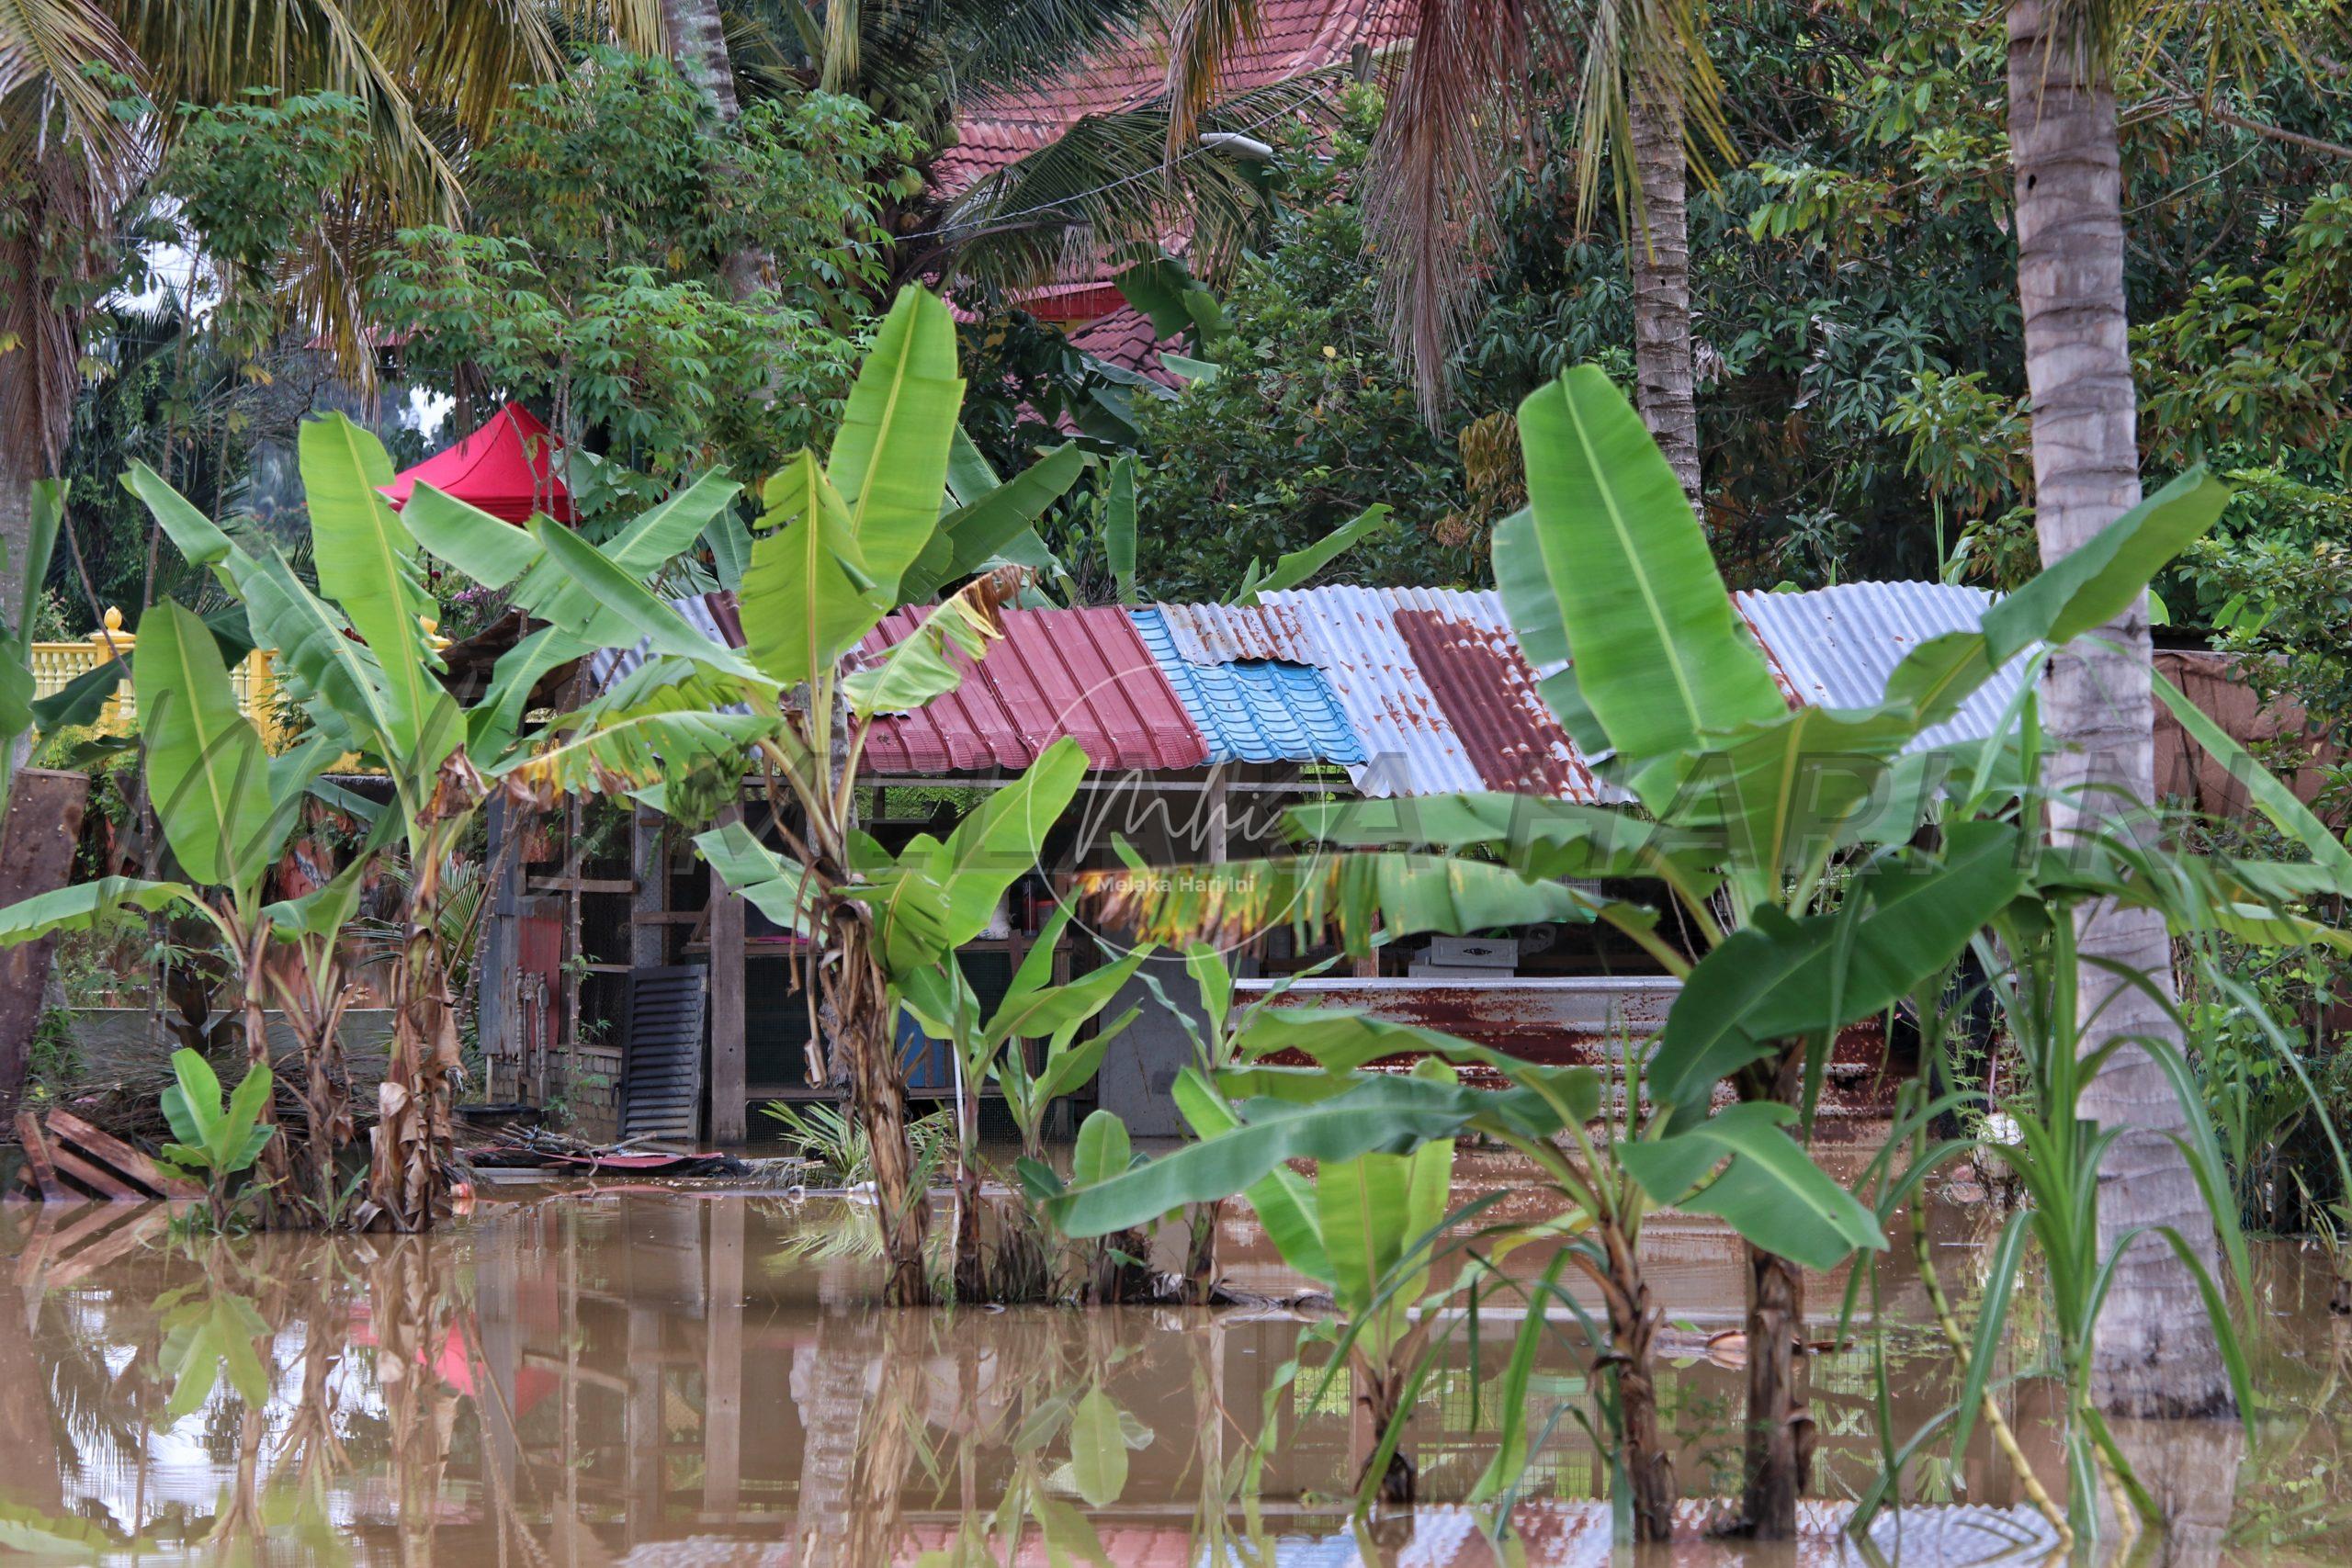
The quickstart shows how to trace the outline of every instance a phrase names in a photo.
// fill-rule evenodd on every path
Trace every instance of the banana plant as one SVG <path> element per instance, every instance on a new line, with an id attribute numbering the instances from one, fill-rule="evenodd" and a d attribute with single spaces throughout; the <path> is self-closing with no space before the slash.
<path id="1" fill-rule="evenodd" d="M 1646 821 L 1616 809 L 1504 795 L 1346 803 L 1295 811 L 1293 829 L 1319 846 L 1448 864 L 1464 853 L 1492 857 L 1491 872 L 1552 886 L 1551 878 L 1640 878 L 1663 889 L 1700 947 L 1696 959 L 1663 939 L 1660 910 L 1627 901 L 1584 900 L 1583 915 L 1610 922 L 1684 982 L 1648 1066 L 1648 1091 L 1667 1107 L 1662 1136 L 1706 1139 L 1711 1092 L 1727 1077 L 1744 1101 L 1788 1106 L 1807 1121 L 1836 1032 L 1881 1010 L 1948 962 L 2013 895 L 2034 851 L 2029 838 L 2000 821 L 1951 825 L 1934 852 L 1908 848 L 1952 772 L 1979 760 L 1922 742 L 1998 671 L 2038 647 L 2086 632 L 2128 604 L 2164 562 L 2212 525 L 2228 491 L 2197 469 L 2153 494 L 2093 542 L 1987 610 L 1978 628 L 1932 638 L 1904 658 L 1879 705 L 1857 710 L 1792 709 L 1735 612 L 1684 493 L 1634 410 L 1596 367 L 1577 367 L 1525 400 L 1519 412 L 1531 506 L 1497 526 L 1493 564 L 1505 605 L 1549 707 L 1603 778 L 1641 806 Z M 1812 1434 L 1787 1354 L 1802 1318 L 1801 1275 L 1786 1257 L 1757 1245 L 1751 1249 L 1749 1518 L 1768 1530 L 1788 1531 Z M 1233 928 L 1271 901 L 1246 893 L 1258 867 L 1148 880 L 1139 893 L 1107 874 L 1094 890 L 1164 942 Z M 1428 872 L 1395 883 L 1394 896 L 1427 897 Z M 1370 917 L 1339 929 L 1352 948 Z"/>
<path id="2" fill-rule="evenodd" d="M 265 1212 L 288 1204 L 314 1221 L 334 1209 L 336 1154 L 351 1135 L 352 1117 L 334 1065 L 336 1031 L 348 998 L 334 941 L 355 903 L 377 843 L 372 838 L 334 880 L 296 900 L 266 901 L 266 884 L 303 810 L 306 798 L 341 750 L 335 740 L 317 734 L 272 758 L 253 723 L 242 714 L 212 630 L 187 608 L 167 599 L 143 616 L 132 658 L 132 677 L 140 710 L 145 790 L 179 878 L 105 877 L 46 893 L 0 911 L 0 945 L 106 925 L 133 911 L 185 910 L 209 924 L 240 979 L 249 1071 L 268 1072 L 267 1007 L 277 1007 L 294 1033 L 306 1067 L 302 1089 L 311 1130 L 306 1184 L 291 1180 L 290 1154 L 280 1143 L 264 1150 L 264 1178 L 272 1194 Z M 266 1098 L 260 1113 L 266 1125 L 275 1122 Z M 272 947 L 293 950 L 273 963 Z"/>
<path id="3" fill-rule="evenodd" d="M 1785 1130 L 1791 1112 L 1776 1105 L 1738 1106 L 1674 1137 L 1669 1111 L 1643 1115 L 1638 1055 L 1627 1051 L 1627 1078 L 1613 1087 L 1594 1068 L 1534 1066 L 1442 1032 L 1338 1010 L 1260 1008 L 1234 1042 L 1238 1065 L 1209 1077 L 1186 1069 L 1173 1091 L 1202 1141 L 1057 1199 L 1048 1208 L 1073 1235 L 1125 1227 L 1182 1204 L 1244 1193 L 1287 1262 L 1312 1278 L 1329 1280 L 1332 1262 L 1317 1254 L 1319 1222 L 1285 1162 L 1305 1157 L 1329 1167 L 1368 1156 L 1413 1156 L 1477 1133 L 1517 1150 L 1558 1206 L 1548 1217 L 1476 1231 L 1493 1263 L 1528 1245 L 1558 1247 L 1606 1301 L 1615 1409 L 1606 1414 L 1623 1443 L 1637 1533 L 1659 1540 L 1669 1530 L 1674 1476 L 1658 1426 L 1649 1353 L 1660 1320 L 1639 1266 L 1640 1228 L 1646 1213 L 1666 1205 L 1720 1215 L 1742 1235 L 1822 1269 L 1885 1243 L 1869 1211 L 1814 1164 Z M 1550 1304 L 1581 1311 L 1548 1280 L 1534 1289 L 1526 1335 L 1544 1333 Z M 1374 1061 L 1415 1053 L 1445 1069 L 1417 1079 L 1365 1070 Z M 1511 1481 L 1508 1456 L 1480 1483 L 1482 1497 L 1498 1495 Z M 1303 1069 L 1262 1066 L 1274 1051 L 1303 1052 L 1316 1066 Z M 1500 1081 L 1496 1091 L 1462 1087 L 1453 1069 L 1473 1069 Z M 1476 1205 L 1436 1216 L 1450 1227 L 1476 1218 Z M 1521 1359 L 1532 1359 L 1536 1339 L 1527 1338 Z"/>
<path id="4" fill-rule="evenodd" d="M 1056 953 L 1070 915 L 1061 907 L 1032 942 L 1002 998 L 986 1017 L 952 950 L 941 951 L 933 963 L 906 974 L 898 983 L 908 1011 L 931 1037 L 945 1041 L 957 1055 L 959 1087 L 955 1279 L 959 1300 L 1001 1302 L 1012 1298 L 1016 1285 L 1032 1291 L 1054 1289 L 1046 1270 L 1029 1265 L 1040 1253 L 1030 1211 L 999 1215 L 999 1258 L 1010 1266 L 991 1273 L 984 1241 L 983 1168 L 978 1138 L 978 1091 L 983 1083 L 996 1082 L 1019 1132 L 1021 1187 L 1030 1192 L 1051 1170 L 1046 1166 L 1045 1121 L 1053 1102 L 1083 1088 L 1096 1074 L 1110 1045 L 1141 1010 L 1133 1007 L 1081 1042 L 1080 1038 L 1146 960 L 1150 950 L 1140 948 L 1066 985 L 1051 984 Z M 1028 1042 L 1045 1043 L 1033 1066 Z"/>
<path id="5" fill-rule="evenodd" d="M 1000 793 L 944 844 L 926 839 L 894 858 L 854 825 L 861 762 L 875 723 L 946 694 L 1002 636 L 1001 613 L 1026 587 L 1026 568 L 999 563 L 1079 468 L 1077 457 L 1053 453 L 1030 471 L 997 484 L 956 429 L 962 397 L 952 317 L 935 295 L 910 288 L 894 303 L 854 383 L 830 454 L 800 453 L 761 488 L 762 513 L 742 564 L 739 598 L 746 648 L 717 648 L 623 568 L 552 529 L 539 533 L 548 560 L 637 636 L 650 657 L 639 671 L 571 717 L 508 776 L 519 784 L 627 790 L 682 816 L 735 804 L 735 780 L 721 778 L 719 797 L 684 797 L 676 775 L 682 726 L 738 716 L 748 723 L 765 795 L 764 825 L 781 850 L 737 821 L 696 839 L 717 874 L 787 927 L 808 937 L 811 1048 L 831 1047 L 811 1076 L 848 1083 L 853 1108 L 872 1141 L 893 1301 L 924 1301 L 925 1204 L 911 1185 L 894 1026 L 907 982 L 983 929 L 996 901 L 1035 855 L 1085 761 L 1074 743 L 1049 749 L 1022 783 Z M 886 615 L 979 567 L 987 569 L 930 609 L 887 652 L 860 652 Z"/>
<path id="6" fill-rule="evenodd" d="M 278 1131 L 268 1114 L 275 1078 L 266 1062 L 253 1062 L 224 1105 L 220 1080 L 209 1063 L 196 1051 L 181 1048 L 173 1056 L 175 1082 L 162 1092 L 162 1107 L 175 1140 L 160 1151 L 165 1162 L 208 1185 L 209 1216 L 217 1226 L 227 1221 L 230 1180 L 256 1165 Z"/>

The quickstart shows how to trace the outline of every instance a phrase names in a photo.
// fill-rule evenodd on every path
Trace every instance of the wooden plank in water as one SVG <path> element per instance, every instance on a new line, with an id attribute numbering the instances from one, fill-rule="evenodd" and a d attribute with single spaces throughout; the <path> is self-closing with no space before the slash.
<path id="1" fill-rule="evenodd" d="M 46 1120 L 49 1133 L 62 1143 L 68 1143 L 87 1157 L 102 1163 L 154 1196 L 176 1199 L 199 1199 L 204 1196 L 203 1188 L 183 1178 L 168 1174 L 148 1156 L 70 1112 L 62 1109 L 51 1111 Z"/>
<path id="2" fill-rule="evenodd" d="M 49 1289 L 62 1288 L 75 1283 L 133 1251 L 167 1223 L 170 1212 L 159 1206 L 130 1213 L 126 1223 L 50 1268 L 44 1282 Z"/>

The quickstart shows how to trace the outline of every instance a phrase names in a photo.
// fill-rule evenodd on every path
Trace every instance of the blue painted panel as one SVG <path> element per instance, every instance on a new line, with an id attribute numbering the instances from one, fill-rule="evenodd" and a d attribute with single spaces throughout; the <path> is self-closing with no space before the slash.
<path id="1" fill-rule="evenodd" d="M 1295 761 L 1364 762 L 1367 755 L 1322 671 L 1310 665 L 1272 660 L 1245 660 L 1213 665 L 1195 664 L 1178 656 L 1163 614 L 1155 606 L 1130 610 L 1139 636 L 1211 747 L 1211 763 L 1238 761 L 1253 762 Z"/>

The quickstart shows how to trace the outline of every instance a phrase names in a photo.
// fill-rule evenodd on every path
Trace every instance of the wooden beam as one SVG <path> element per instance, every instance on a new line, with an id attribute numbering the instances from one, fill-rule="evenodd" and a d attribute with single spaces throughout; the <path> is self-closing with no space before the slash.
<path id="1" fill-rule="evenodd" d="M 745 988 L 746 949 L 743 899 L 728 887 L 714 869 L 709 881 L 709 981 L 710 1058 L 708 1135 L 715 1144 L 742 1143 L 747 1135 Z M 741 805 L 731 805 L 719 814 L 719 824 L 741 819 Z"/>
<path id="2" fill-rule="evenodd" d="M 69 1143 L 92 1160 L 100 1161 L 135 1184 L 158 1197 L 172 1199 L 200 1199 L 205 1195 L 202 1188 L 190 1180 L 167 1173 L 147 1156 L 62 1108 L 50 1111 L 47 1119 L 48 1131 L 62 1144 Z"/>
<path id="3" fill-rule="evenodd" d="M 663 816 L 650 807 L 639 804 L 632 806 L 630 823 L 630 964 L 637 967 L 661 966 L 669 963 L 668 935 L 661 918 L 668 913 L 669 874 Z"/>
<path id="4" fill-rule="evenodd" d="M 16 1127 L 28 1168 L 43 1202 L 62 1201 L 70 1196 L 58 1181 L 43 1134 L 34 1116 L 29 1111 L 19 1111 L 16 1118 Z"/>

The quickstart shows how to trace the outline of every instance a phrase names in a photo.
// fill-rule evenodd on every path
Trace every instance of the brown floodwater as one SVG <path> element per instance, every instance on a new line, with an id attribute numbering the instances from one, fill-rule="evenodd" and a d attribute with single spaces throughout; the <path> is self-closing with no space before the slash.
<path id="1" fill-rule="evenodd" d="M 1597 1563 L 1611 1561 L 1608 1471 L 1584 1425 L 1593 1409 L 1567 1321 L 1530 1383 L 1531 1463 L 1510 1514 L 1464 1506 L 1497 1446 L 1498 1388 L 1519 1322 L 1503 1312 L 1455 1323 L 1410 1430 L 1425 1506 L 1351 1530 L 1345 1507 L 1363 1437 L 1344 1374 L 1326 1380 L 1315 1343 L 1298 1379 L 1283 1384 L 1306 1320 L 1287 1309 L 882 1310 L 864 1213 L 841 1200 L 645 1186 L 492 1189 L 471 1214 L 430 1237 L 183 1236 L 163 1206 L 0 1207 L 0 1547 L 92 1561 L 491 1564 L 1073 1565 Z M 1658 1216 L 1644 1248 L 1672 1329 L 1659 1383 L 1695 1537 L 1658 1563 L 1863 1563 L 1870 1556 L 1837 1533 L 1849 1506 L 1954 1393 L 1915 1276 L 1897 1258 L 1881 1260 L 1855 1341 L 1810 1360 L 1821 1451 L 1805 1541 L 1774 1549 L 1696 1539 L 1699 1516 L 1736 1490 L 1744 1371 L 1713 1336 L 1740 1315 L 1737 1245 L 1713 1222 Z M 2256 1369 L 2265 1398 L 2251 1451 L 2237 1427 L 2196 1424 L 2122 1434 L 2181 1523 L 2145 1561 L 2271 1567 L 2352 1562 L 2352 1329 L 2327 1314 L 2324 1263 L 2290 1247 L 2263 1248 Z M 1905 1509 L 1873 1527 L 1881 1560 L 1907 1565 L 2045 1562 L 2048 1545 L 1982 1429 L 1961 1458 L 1930 1438 L 1905 1469 Z M 1929 1215 L 1946 1281 L 1964 1309 L 1978 1289 L 1986 1208 L 1940 1204 Z M 2048 1387 L 2025 1379 L 2001 1396 L 2035 1465 L 2063 1495 L 2064 1469 Z M 1223 1235 L 1231 1279 L 1267 1295 L 1300 1290 L 1244 1221 Z M 2047 1325 L 2021 1303 L 2004 1341 L 2008 1372 L 2044 1354 Z M 1815 1281 L 1815 1336 L 1829 1337 L 1843 1281 Z"/>

